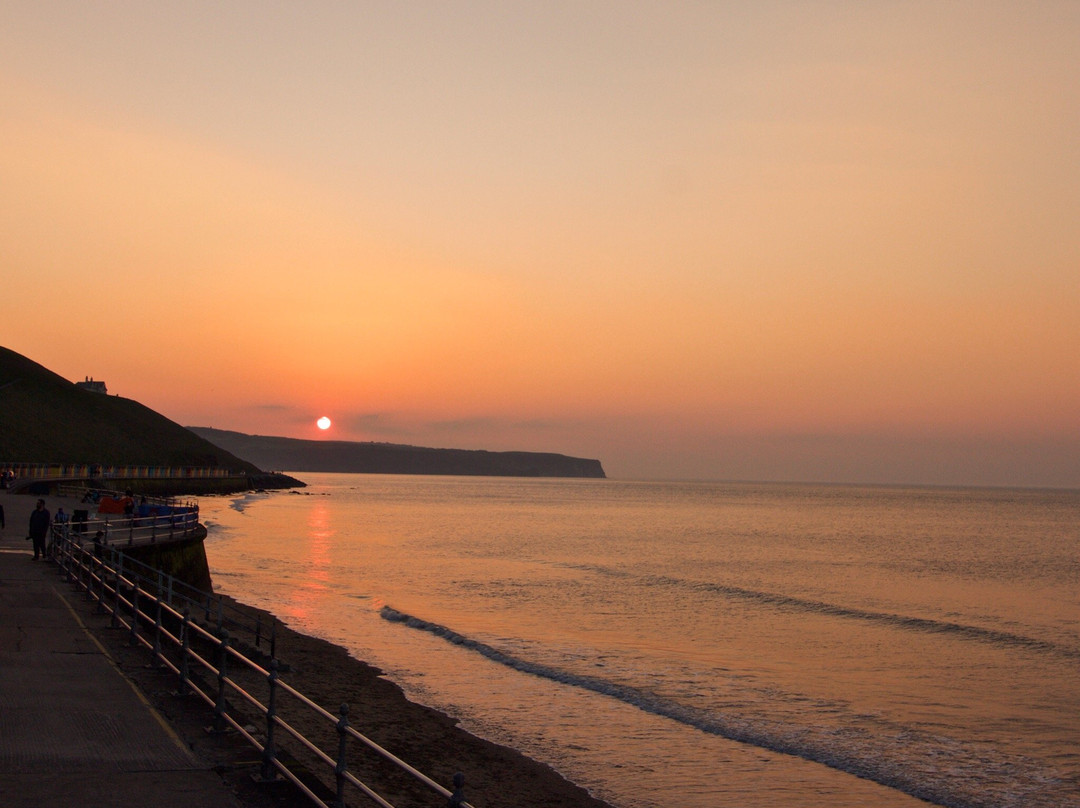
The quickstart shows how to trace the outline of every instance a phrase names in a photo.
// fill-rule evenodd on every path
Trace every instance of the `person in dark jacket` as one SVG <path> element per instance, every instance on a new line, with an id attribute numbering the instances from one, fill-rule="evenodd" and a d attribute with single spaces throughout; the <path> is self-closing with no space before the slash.
<path id="1" fill-rule="evenodd" d="M 45 507 L 44 499 L 38 499 L 35 510 L 30 514 L 29 525 L 29 536 L 33 543 L 33 559 L 37 560 L 46 554 L 46 541 L 51 523 L 51 514 Z"/>

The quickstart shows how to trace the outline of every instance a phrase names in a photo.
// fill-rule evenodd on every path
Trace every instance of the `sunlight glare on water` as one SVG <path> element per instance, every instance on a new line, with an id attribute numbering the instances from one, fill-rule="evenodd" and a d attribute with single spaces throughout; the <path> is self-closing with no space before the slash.
<path id="1" fill-rule="evenodd" d="M 304 475 L 306 490 L 202 501 L 215 586 L 385 669 L 413 698 L 459 716 L 468 729 L 542 759 L 616 806 L 804 806 L 810 808 L 916 805 L 920 799 L 952 806 L 1080 807 L 1080 723 L 1077 492 L 1059 492 L 329 475 Z"/>

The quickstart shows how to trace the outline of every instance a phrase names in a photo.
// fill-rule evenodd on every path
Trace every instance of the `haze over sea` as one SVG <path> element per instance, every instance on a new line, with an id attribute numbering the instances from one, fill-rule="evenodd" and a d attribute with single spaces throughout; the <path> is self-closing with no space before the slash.
<path id="1" fill-rule="evenodd" d="M 1060 808 L 1080 806 L 1080 492 L 1072 491 L 303 474 L 307 490 L 202 500 L 212 574 L 217 589 L 273 612 L 293 627 L 346 646 L 354 655 L 379 666 L 413 698 L 459 717 L 466 728 L 543 760 L 619 808 L 741 806 L 745 808 L 943 805 Z"/>

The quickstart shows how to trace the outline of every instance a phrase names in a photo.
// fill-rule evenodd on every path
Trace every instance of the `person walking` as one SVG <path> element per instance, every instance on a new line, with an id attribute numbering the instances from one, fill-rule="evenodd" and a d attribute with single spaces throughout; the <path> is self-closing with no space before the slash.
<path id="1" fill-rule="evenodd" d="M 51 523 L 51 513 L 46 509 L 44 499 L 38 499 L 35 510 L 31 514 L 29 520 L 29 537 L 33 543 L 33 560 L 37 560 L 46 554 L 46 541 Z"/>

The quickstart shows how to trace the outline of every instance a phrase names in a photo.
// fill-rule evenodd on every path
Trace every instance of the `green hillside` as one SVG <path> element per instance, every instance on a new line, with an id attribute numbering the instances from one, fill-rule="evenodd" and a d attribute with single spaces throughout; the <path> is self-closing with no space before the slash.
<path id="1" fill-rule="evenodd" d="M 258 472 L 255 466 L 214 445 L 178 424 L 132 400 L 83 389 L 27 358 L 0 346 L 0 462 L 57 463 L 215 467 L 244 472 Z"/>

